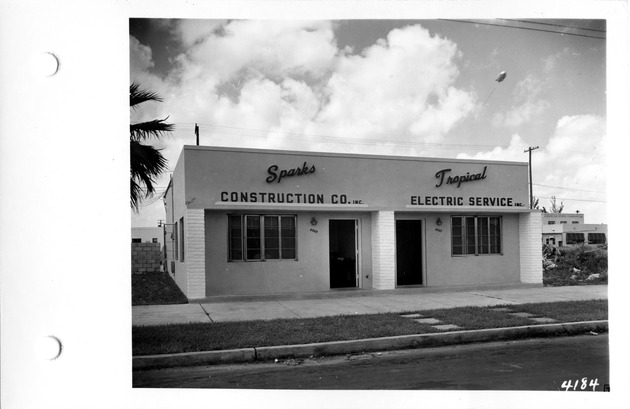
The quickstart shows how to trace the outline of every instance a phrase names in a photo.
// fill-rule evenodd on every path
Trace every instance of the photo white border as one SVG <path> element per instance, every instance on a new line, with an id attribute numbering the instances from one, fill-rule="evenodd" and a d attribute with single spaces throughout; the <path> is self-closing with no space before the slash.
<path id="1" fill-rule="evenodd" d="M 620 262 L 626 221 L 621 210 L 623 188 L 628 184 L 621 156 L 628 151 L 628 1 L 311 1 L 69 1 L 4 0 L 0 5 L 0 180 L 1 356 L 2 408 L 188 408 L 257 406 L 279 408 L 391 407 L 404 408 L 438 404 L 444 408 L 530 408 L 537 405 L 575 408 L 622 407 L 628 400 L 627 306 L 627 274 Z M 610 290 L 611 394 L 571 394 L 559 392 L 321 391 L 180 390 L 132 389 L 128 177 L 128 145 L 124 137 L 128 129 L 129 35 L 128 20 L 132 17 L 175 18 L 316 19 L 555 18 L 607 19 L 607 58 L 609 175 Z M 58 337 L 64 345 L 62 353 L 55 361 L 41 358 L 41 341 L 51 335 Z M 55 53 L 60 63 L 58 73 L 49 77 L 42 75 L 40 66 L 43 53 Z"/>

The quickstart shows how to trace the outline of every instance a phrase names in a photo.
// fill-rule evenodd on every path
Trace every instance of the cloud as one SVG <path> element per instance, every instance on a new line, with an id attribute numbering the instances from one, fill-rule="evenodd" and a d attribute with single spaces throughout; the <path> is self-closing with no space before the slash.
<path id="1" fill-rule="evenodd" d="M 448 40 L 437 37 L 431 37 L 428 31 L 417 25 L 391 31 L 387 38 L 364 50 L 361 55 L 344 55 L 339 57 L 336 69 L 326 85 L 325 91 L 329 100 L 317 118 L 323 131 L 332 134 L 354 137 L 399 137 L 403 135 L 416 140 L 429 141 L 439 140 L 460 120 L 470 113 L 474 105 L 473 96 L 452 86 L 459 73 L 454 60 L 459 57 L 456 45 Z"/>
<path id="2" fill-rule="evenodd" d="M 476 102 L 475 94 L 456 87 L 461 56 L 456 44 L 447 39 L 432 35 L 419 25 L 392 30 L 387 36 L 357 54 L 347 47 L 339 49 L 334 36 L 334 23 L 327 21 L 213 21 L 175 20 L 167 25 L 173 37 L 181 42 L 183 51 L 172 59 L 172 69 L 164 78 L 151 74 L 151 50 L 131 36 L 131 78 L 164 97 L 164 102 L 141 108 L 135 115 L 143 119 L 168 117 L 178 127 L 172 138 L 164 141 L 165 153 L 173 168 L 184 142 L 193 143 L 192 127 L 198 122 L 202 128 L 202 142 L 228 146 L 409 155 L 427 154 L 418 144 L 441 141 L 449 131 L 473 112 Z"/>
<path id="3" fill-rule="evenodd" d="M 557 122 L 556 128 L 548 143 L 532 153 L 532 165 L 535 196 L 540 198 L 540 206 L 549 207 L 549 197 L 556 196 L 565 203 L 565 212 L 580 211 L 585 214 L 587 223 L 604 223 L 607 217 L 606 201 L 606 123 L 605 118 L 593 115 L 562 116 Z M 460 154 L 457 158 L 527 162 L 527 154 L 523 151 L 532 145 L 517 135 L 513 135 L 507 148 L 498 147 L 486 152 L 480 152 L 474 155 Z"/>
<path id="4" fill-rule="evenodd" d="M 524 161 L 523 150 L 527 148 L 527 144 L 519 134 L 513 134 L 508 147 L 496 147 L 489 151 L 485 152 L 479 152 L 473 155 L 462 153 L 458 154 L 456 158 L 460 159 L 490 160 L 503 161 L 515 161 L 520 162 Z"/>
<path id="5" fill-rule="evenodd" d="M 502 112 L 495 114 L 492 121 L 494 126 L 503 126 L 515 128 L 531 120 L 546 111 L 550 106 L 549 102 L 538 97 L 542 92 L 544 83 L 531 75 L 529 75 L 516 84 L 513 94 L 513 98 L 514 102 L 511 109 L 506 112 Z"/>
<path id="6" fill-rule="evenodd" d="M 220 30 L 228 21 L 222 20 L 206 20 L 187 19 L 183 20 L 175 20 L 171 25 L 171 31 L 180 41 L 185 48 L 191 47 L 200 41 L 203 41 L 216 31 Z"/>
<path id="7" fill-rule="evenodd" d="M 302 150 L 321 148 L 364 152 L 368 145 L 351 143 L 331 145 L 305 135 L 311 134 L 350 139 L 378 138 L 385 141 L 396 140 L 430 142 L 438 141 L 473 110 L 476 96 L 453 86 L 459 74 L 457 62 L 461 57 L 456 45 L 447 39 L 431 36 L 427 30 L 418 25 L 392 30 L 388 36 L 357 54 L 337 48 L 332 23 L 325 21 L 281 21 L 275 22 L 240 20 L 227 22 L 191 20 L 179 20 L 170 27 L 174 36 L 181 39 L 187 50 L 176 57 L 174 68 L 164 82 L 143 72 L 142 67 L 149 67 L 150 54 L 139 43 L 132 46 L 132 53 L 139 52 L 145 64 L 138 63 L 135 77 L 147 80 L 168 98 L 161 106 L 174 122 L 196 122 L 260 130 L 253 138 L 241 137 L 240 142 L 249 146 L 258 145 L 260 133 L 273 132 L 273 140 L 286 133 L 302 134 Z M 217 135 L 214 141 L 233 144 L 235 139 Z M 399 154 L 416 153 L 401 148 Z"/>

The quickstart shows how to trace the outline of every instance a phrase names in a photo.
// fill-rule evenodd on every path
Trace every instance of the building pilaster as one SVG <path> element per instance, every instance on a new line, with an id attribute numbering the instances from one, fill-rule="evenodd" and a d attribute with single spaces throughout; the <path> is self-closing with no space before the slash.
<path id="1" fill-rule="evenodd" d="M 374 289 L 383 290 L 395 288 L 395 273 L 396 269 L 395 264 L 396 257 L 395 228 L 395 220 L 393 211 L 380 211 L 372 213 L 371 221 L 372 233 L 372 256 L 373 280 L 372 284 Z"/>

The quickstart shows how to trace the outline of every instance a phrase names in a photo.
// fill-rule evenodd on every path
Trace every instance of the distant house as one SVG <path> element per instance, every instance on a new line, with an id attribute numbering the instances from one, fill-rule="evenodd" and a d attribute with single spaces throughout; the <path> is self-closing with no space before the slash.
<path id="1" fill-rule="evenodd" d="M 607 228 L 607 224 L 584 224 L 584 214 L 576 213 L 542 213 L 542 242 L 549 245 L 562 246 L 582 244 L 604 244 L 608 242 Z"/>
<path id="2" fill-rule="evenodd" d="M 159 243 L 161 249 L 164 244 L 164 232 L 163 228 L 159 227 L 135 227 L 131 229 L 132 243 Z"/>

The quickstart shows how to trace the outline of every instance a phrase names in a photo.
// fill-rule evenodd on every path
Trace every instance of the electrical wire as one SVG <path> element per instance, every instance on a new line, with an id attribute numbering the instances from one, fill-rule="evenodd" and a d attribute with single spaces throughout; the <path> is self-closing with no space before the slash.
<path id="1" fill-rule="evenodd" d="M 511 19 L 498 19 L 498 20 L 518 22 L 529 24 L 536 24 L 540 25 L 557 27 L 564 28 L 579 30 L 598 32 L 602 33 L 606 33 L 606 30 L 593 29 L 581 27 L 561 25 L 561 24 L 544 23 L 542 22 L 525 20 Z"/>
<path id="2" fill-rule="evenodd" d="M 493 144 L 457 144 L 435 143 L 368 138 L 360 138 L 362 139 L 312 134 L 308 134 L 293 132 L 284 132 L 284 138 L 290 140 L 341 144 L 364 145 L 394 145 L 402 147 L 413 147 L 429 149 L 448 150 L 477 150 L 501 148 L 510 151 L 518 152 L 523 146 L 514 147 L 509 145 Z M 266 130 L 198 123 L 197 125 L 209 128 L 219 132 L 224 135 L 229 135 L 247 137 L 255 137 L 262 138 L 266 137 L 271 133 L 282 133 Z M 563 150 L 563 152 L 569 152 L 568 156 L 578 156 L 588 158 L 596 158 L 602 155 L 590 152 L 570 150 Z"/>
<path id="3" fill-rule="evenodd" d="M 605 200 L 599 200 L 583 199 L 571 198 L 567 198 L 555 197 L 556 200 L 565 201 L 573 201 L 592 202 L 603 203 L 607 203 L 607 201 Z M 537 198 L 551 199 L 553 197 L 541 196 L 534 196 Z"/>
<path id="4" fill-rule="evenodd" d="M 559 186 L 554 186 L 539 184 L 533 183 L 534 186 L 546 187 L 553 188 L 569 190 L 578 191 L 595 193 L 599 193 L 606 194 L 606 192 L 600 191 L 591 190 L 581 189 L 571 188 Z"/>
<path id="5" fill-rule="evenodd" d="M 480 25 L 500 27 L 533 31 L 551 33 L 565 35 L 583 37 L 597 39 L 601 39 L 605 40 L 607 38 L 603 37 L 594 36 L 583 34 L 570 33 L 564 32 L 551 30 L 547 30 L 525 27 L 513 26 L 502 24 L 487 23 L 483 22 L 468 20 L 444 19 L 439 20 L 460 23 L 475 24 Z"/>

